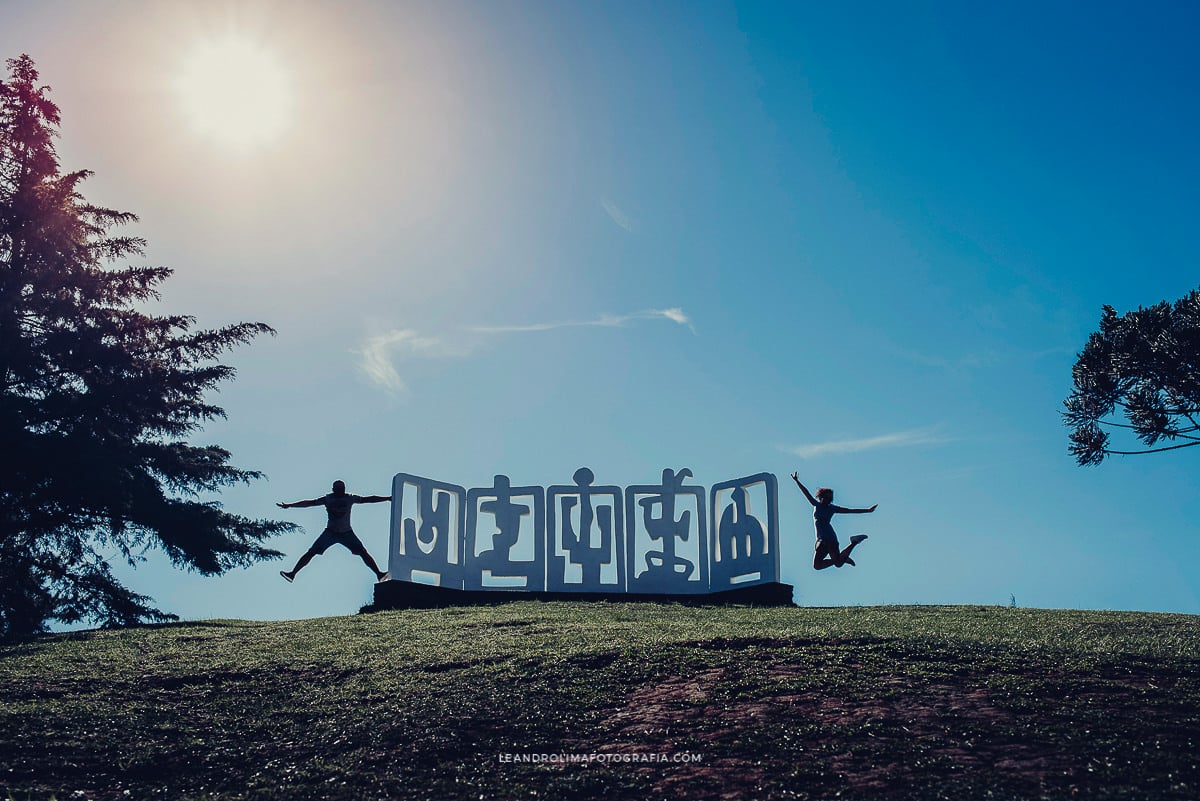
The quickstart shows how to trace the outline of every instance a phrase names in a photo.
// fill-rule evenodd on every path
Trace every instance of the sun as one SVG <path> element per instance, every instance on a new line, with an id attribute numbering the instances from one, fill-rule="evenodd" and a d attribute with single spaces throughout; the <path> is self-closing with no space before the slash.
<path id="1" fill-rule="evenodd" d="M 175 88 L 184 115 L 196 134 L 234 149 L 248 150 L 278 139 L 290 124 L 293 102 L 293 90 L 286 71 L 276 55 L 268 48 L 244 38 L 230 37 L 199 43 L 185 58 L 176 76 Z"/>

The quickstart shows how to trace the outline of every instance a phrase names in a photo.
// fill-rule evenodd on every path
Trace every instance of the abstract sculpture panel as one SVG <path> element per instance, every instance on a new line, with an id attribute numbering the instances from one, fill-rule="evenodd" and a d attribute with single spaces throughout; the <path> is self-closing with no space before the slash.
<path id="1" fill-rule="evenodd" d="M 661 483 L 622 487 L 596 484 L 593 472 L 585 467 L 574 472 L 572 485 L 513 486 L 508 476 L 496 475 L 492 487 L 471 489 L 401 472 L 394 477 L 389 571 L 393 579 L 459 589 L 501 591 L 666 594 L 701 594 L 779 581 L 777 479 L 764 473 L 715 484 L 707 495 L 701 486 L 684 484 L 692 475 L 691 469 L 663 470 Z"/>
<path id="2" fill-rule="evenodd" d="M 400 472 L 393 478 L 389 571 L 395 579 L 458 589 L 463 589 L 464 511 L 466 491 L 463 487 Z"/>
<path id="3" fill-rule="evenodd" d="M 751 584 L 777 580 L 779 569 L 778 538 L 778 506 L 777 483 L 774 475 L 763 473 L 757 475 L 716 484 L 711 488 L 710 507 L 713 511 L 711 539 L 712 547 L 710 584 L 713 592 Z M 760 508 L 764 514 L 767 527 L 756 513 Z"/>
<path id="4" fill-rule="evenodd" d="M 547 591 L 560 592 L 626 592 L 625 545 L 621 489 L 615 486 L 593 486 L 594 474 L 589 468 L 581 468 L 572 476 L 576 484 L 551 486 L 547 495 L 548 529 Z"/>
<path id="5" fill-rule="evenodd" d="M 683 481 L 693 474 L 686 467 L 677 474 L 669 469 L 664 469 L 661 485 L 629 486 L 625 492 L 628 542 L 628 587 L 630 592 L 664 594 L 709 592 L 709 571 L 704 491 L 700 486 L 683 487 Z"/>
<path id="6" fill-rule="evenodd" d="M 544 490 L 540 487 L 512 487 L 508 476 L 496 475 L 492 489 L 471 489 L 466 494 L 464 588 L 469 590 L 502 589 L 525 591 L 541 591 L 545 589 L 545 549 Z"/>

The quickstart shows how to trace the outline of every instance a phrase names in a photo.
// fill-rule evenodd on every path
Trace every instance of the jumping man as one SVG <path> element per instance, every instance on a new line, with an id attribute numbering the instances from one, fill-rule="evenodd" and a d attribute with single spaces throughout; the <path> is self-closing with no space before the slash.
<path id="1" fill-rule="evenodd" d="M 350 519 L 351 509 L 354 503 L 370 503 L 390 501 L 390 496 L 362 496 L 347 494 L 344 481 L 338 480 L 333 483 L 332 493 L 319 498 L 291 503 L 276 503 L 281 508 L 325 506 L 328 516 L 328 525 L 306 553 L 301 556 L 292 571 L 280 571 L 280 575 L 290 583 L 298 572 L 315 556 L 323 553 L 333 544 L 340 543 L 362 559 L 365 564 L 376 574 L 378 580 L 382 581 L 387 574 L 381 570 L 351 528 Z"/>
<path id="2" fill-rule="evenodd" d="M 833 505 L 833 490 L 828 488 L 819 488 L 815 498 L 798 479 L 798 473 L 793 473 L 792 477 L 806 498 L 814 506 L 814 520 L 816 532 L 816 540 L 813 567 L 818 571 L 832 566 L 841 567 L 846 564 L 853 566 L 857 564 L 850 557 L 852 550 L 868 536 L 864 534 L 858 534 L 850 537 L 850 544 L 843 550 L 839 550 L 838 538 L 831 524 L 831 519 L 834 513 L 870 513 L 875 511 L 877 504 L 865 509 L 846 508 Z"/>

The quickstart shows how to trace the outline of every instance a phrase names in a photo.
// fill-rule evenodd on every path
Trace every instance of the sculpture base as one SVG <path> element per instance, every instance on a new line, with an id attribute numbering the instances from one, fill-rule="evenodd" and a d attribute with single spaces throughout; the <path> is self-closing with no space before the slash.
<path id="1" fill-rule="evenodd" d="M 518 601 L 585 601 L 674 603 L 696 606 L 724 605 L 777 606 L 792 606 L 793 586 L 780 583 L 757 584 L 708 594 L 655 594 L 580 592 L 536 592 L 501 590 L 471 591 L 440 587 L 397 580 L 388 580 L 375 584 L 373 603 L 363 607 L 360 612 L 373 612 L 388 609 L 417 609 L 455 606 L 492 605 Z"/>

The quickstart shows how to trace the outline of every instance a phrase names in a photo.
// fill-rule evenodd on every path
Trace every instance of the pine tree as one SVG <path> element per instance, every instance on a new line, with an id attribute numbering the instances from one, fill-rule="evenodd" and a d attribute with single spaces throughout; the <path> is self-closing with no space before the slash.
<path id="1" fill-rule="evenodd" d="M 1200 445 L 1200 290 L 1194 290 L 1174 303 L 1166 301 L 1120 315 L 1110 306 L 1104 306 L 1099 329 L 1090 336 L 1073 369 L 1074 390 L 1064 403 L 1064 420 L 1072 430 L 1070 451 L 1080 465 L 1098 465 L 1110 454 L 1131 455 L 1182 449 Z M 1146 447 L 1139 450 L 1120 450 L 1109 447 L 1111 429 L 1127 431 Z"/>
<path id="2" fill-rule="evenodd" d="M 137 308 L 155 297 L 171 270 L 162 267 L 116 266 L 143 254 L 145 240 L 113 233 L 137 217 L 87 203 L 78 190 L 90 171 L 61 173 L 54 145 L 61 117 L 29 56 L 8 60 L 9 81 L 0 81 L 0 637 L 16 637 L 46 630 L 48 622 L 90 622 L 108 626 L 175 619 L 117 581 L 103 552 L 136 565 L 149 550 L 161 549 L 176 567 L 211 575 L 281 555 L 261 543 L 292 528 L 291 524 L 240 517 L 203 498 L 229 485 L 260 479 L 261 474 L 229 465 L 230 453 L 217 445 L 193 446 L 184 440 L 224 410 L 204 400 L 206 392 L 234 375 L 233 369 L 214 361 L 222 352 L 273 329 L 262 323 L 243 323 L 210 330 L 199 329 L 191 316 L 154 316 Z"/>

